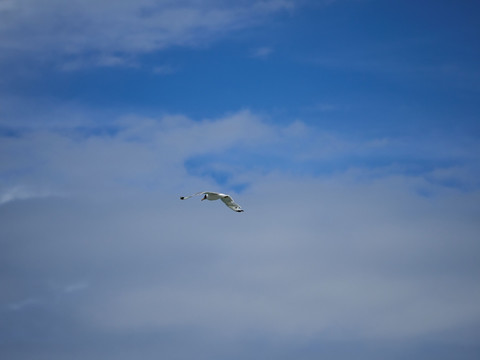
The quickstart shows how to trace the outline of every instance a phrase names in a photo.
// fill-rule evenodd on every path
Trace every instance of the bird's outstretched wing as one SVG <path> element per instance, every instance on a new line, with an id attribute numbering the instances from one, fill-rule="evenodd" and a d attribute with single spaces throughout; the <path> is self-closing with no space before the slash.
<path id="1" fill-rule="evenodd" d="M 229 195 L 227 195 L 221 198 L 221 200 L 231 209 L 237 212 L 243 212 L 244 210 L 237 204 L 234 201 Z"/>
<path id="2" fill-rule="evenodd" d="M 199 192 L 188 196 L 183 196 L 179 198 L 182 200 L 184 200 L 190 198 L 194 196 L 204 194 L 208 192 L 204 191 L 203 192 Z"/>

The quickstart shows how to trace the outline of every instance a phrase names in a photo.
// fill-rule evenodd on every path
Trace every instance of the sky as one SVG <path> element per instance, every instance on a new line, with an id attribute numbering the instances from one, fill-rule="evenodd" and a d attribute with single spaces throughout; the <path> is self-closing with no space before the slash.
<path id="1" fill-rule="evenodd" d="M 480 27 L 480 5 L 473 1 L 327 0 L 40 0 L 0 0 L 0 357 L 11 360 L 250 359 L 478 359 L 480 355 Z M 235 213 L 218 201 L 178 200 L 199 190 L 229 193 L 246 212 Z"/>

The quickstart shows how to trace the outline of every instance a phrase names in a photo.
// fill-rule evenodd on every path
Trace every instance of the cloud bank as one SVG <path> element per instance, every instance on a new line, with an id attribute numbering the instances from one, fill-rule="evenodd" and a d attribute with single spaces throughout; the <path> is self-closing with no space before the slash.
<path id="1" fill-rule="evenodd" d="M 1 187 L 0 228 L 2 243 L 1 305 L 3 353 L 14 359 L 22 357 L 21 345 L 38 338 L 41 347 L 27 346 L 30 351 L 68 360 L 74 353 L 47 345 L 49 337 L 72 349 L 87 343 L 90 358 L 112 357 L 128 353 L 153 358 L 159 354 L 187 358 L 197 351 L 204 357 L 256 354 L 253 338 L 264 340 L 266 354 L 303 348 L 318 356 L 320 344 L 413 344 L 421 338 L 436 344 L 450 344 L 449 351 L 457 351 L 459 347 L 475 352 L 480 315 L 478 219 L 480 201 L 477 183 L 458 187 L 438 180 L 441 176 L 453 177 L 458 185 L 467 182 L 464 174 L 475 173 L 477 160 L 463 142 L 446 153 L 433 139 L 407 143 L 385 139 L 354 139 L 320 131 L 300 121 L 279 125 L 247 110 L 197 122 L 179 114 L 153 118 L 129 116 L 111 121 L 108 130 L 58 127 L 24 130 L 2 138 Z M 180 195 L 203 190 L 230 191 L 247 211 L 239 216 L 220 204 L 177 200 Z M 369 161 L 379 153 L 391 155 L 392 164 Z M 48 329 L 31 327 L 32 316 L 41 324 L 48 320 Z M 420 169 L 418 163 L 417 149 L 423 150 Z M 341 167 L 329 167 L 332 162 L 343 162 Z M 337 351 L 337 359 L 351 356 Z M 117 343 L 115 352 L 107 343 Z"/>

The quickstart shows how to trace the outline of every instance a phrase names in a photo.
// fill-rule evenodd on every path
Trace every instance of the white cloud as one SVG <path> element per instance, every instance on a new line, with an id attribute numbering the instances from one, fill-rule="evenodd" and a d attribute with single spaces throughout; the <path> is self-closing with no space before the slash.
<path id="1" fill-rule="evenodd" d="M 63 65 L 67 69 L 77 68 L 80 64 L 107 66 L 116 66 L 131 63 L 130 56 L 164 49 L 173 46 L 201 46 L 232 31 L 248 27 L 263 21 L 265 16 L 294 7 L 294 1 L 281 0 L 247 1 L 230 2 L 226 7 L 224 2 L 213 0 L 201 2 L 193 0 L 176 1 L 132 0 L 113 1 L 74 0 L 67 3 L 56 0 L 37 1 L 33 0 L 20 0 L 5 3 L 0 13 L 0 40 L 3 57 L 13 56 L 18 53 L 34 53 L 38 57 L 43 59 L 60 55 L 74 57 Z"/>
<path id="2" fill-rule="evenodd" d="M 0 206 L 9 202 L 34 198 L 39 198 L 51 196 L 56 195 L 48 191 L 43 190 L 35 190 L 31 188 L 25 186 L 17 185 L 12 187 L 4 189 L 0 193 Z"/>
<path id="3" fill-rule="evenodd" d="M 479 193 L 444 192 L 434 200 L 419 196 L 411 190 L 422 180 L 402 177 L 391 177 L 361 184 L 347 175 L 331 179 L 299 178 L 273 174 L 259 179 L 240 197 L 247 212 L 238 216 L 220 204 L 195 202 L 180 202 L 176 193 L 160 190 L 141 196 L 118 196 L 113 200 L 98 200 L 66 205 L 45 202 L 43 217 L 28 211 L 14 232 L 19 239 L 27 239 L 34 234 L 42 239 L 16 260 L 18 266 L 34 266 L 39 269 L 38 276 L 60 276 L 54 272 L 64 268 L 69 277 L 80 274 L 97 274 L 90 296 L 79 304 L 76 310 L 77 321 L 90 328 L 108 332 L 139 331 L 143 329 L 188 328 L 201 329 L 215 337 L 227 334 L 237 337 L 253 332 L 274 337 L 338 339 L 405 339 L 421 336 L 429 336 L 479 321 L 480 288 L 474 274 L 478 274 L 477 235 L 480 227 L 472 217 L 479 209 Z M 172 182 L 186 181 L 173 174 Z M 191 186 L 201 183 L 187 179 Z M 55 260 L 49 255 L 57 248 Z M 8 224 L 2 231 L 12 231 Z M 87 271 L 82 264 L 91 264 Z"/>
<path id="4" fill-rule="evenodd" d="M 423 136 L 421 144 L 383 139 L 349 139 L 321 131 L 300 121 L 279 126 L 247 110 L 197 122 L 182 115 L 166 115 L 157 119 L 131 116 L 109 122 L 117 127 L 113 133 L 66 130 L 55 126 L 48 129 L 34 129 L 2 141 L 2 154 L 12 162 L 0 165 L 3 189 L 11 189 L 17 182 L 29 187 L 42 186 L 72 195 L 68 198 L 47 198 L 34 202 L 27 201 L 0 207 L 0 236 L 6 245 L 2 260 L 8 270 L 2 274 L 6 303 L 20 309 L 34 303 L 15 302 L 10 299 L 30 299 L 31 287 L 49 279 L 60 285 L 59 294 L 77 294 L 54 304 L 57 312 L 71 316 L 75 325 L 90 333 L 121 333 L 135 330 L 196 329 L 215 338 L 240 338 L 252 333 L 295 342 L 304 339 L 339 340 L 401 340 L 429 336 L 480 323 L 480 303 L 478 244 L 480 193 L 431 183 L 424 174 L 408 174 L 358 165 L 318 176 L 309 172 L 295 172 L 287 165 L 267 167 L 277 159 L 290 159 L 294 165 L 303 161 L 348 158 L 382 153 L 406 154 L 430 151 L 428 157 L 445 156 L 439 143 L 436 147 Z M 233 168 L 232 182 L 246 181 L 251 185 L 236 198 L 247 211 L 241 215 L 230 211 L 221 204 L 178 200 L 180 195 L 206 189 L 224 190 L 210 177 L 190 175 L 184 161 L 200 155 L 216 156 L 214 165 L 224 169 L 232 165 L 220 157 L 228 152 L 227 159 L 241 159 Z M 452 148 L 457 156 L 471 157 L 471 149 Z M 418 194 L 420 187 L 435 192 L 435 197 Z M 54 298 L 45 296 L 41 307 L 47 310 Z M 19 283 L 11 281 L 20 273 L 25 274 Z M 211 167 L 210 157 L 199 166 Z M 68 279 L 95 279 L 92 283 Z"/>
<path id="5" fill-rule="evenodd" d="M 416 181 L 403 178 L 388 178 L 367 184 L 356 184 L 347 176 L 335 180 L 297 179 L 286 180 L 281 176 L 270 176 L 259 181 L 241 198 L 247 212 L 241 217 L 233 217 L 221 207 L 167 200 L 163 203 L 168 209 L 158 210 L 163 220 L 160 226 L 147 221 L 148 227 L 164 236 L 157 244 L 147 235 L 138 246 L 162 255 L 161 263 L 171 256 L 175 259 L 165 274 L 159 269 L 151 268 L 153 279 L 136 283 L 127 289 L 108 286 L 97 299 L 84 307 L 79 316 L 96 327 L 118 330 L 188 326 L 216 334 L 231 332 L 240 336 L 252 330 L 273 336 L 339 338 L 402 339 L 433 334 L 480 321 L 480 313 L 477 305 L 480 300 L 480 289 L 474 277 L 468 275 L 471 271 L 478 272 L 478 266 L 473 263 L 478 256 L 471 258 L 473 270 L 461 264 L 471 255 L 479 228 L 476 223 L 465 218 L 478 210 L 479 194 L 445 194 L 433 201 L 415 194 L 411 189 Z M 134 234 L 138 219 L 133 218 L 127 232 Z M 125 234 L 120 246 L 128 248 L 129 234 Z M 174 246 L 171 236 L 182 241 Z M 213 215 L 216 219 L 214 227 L 210 220 Z"/>
<path id="6" fill-rule="evenodd" d="M 408 173 L 428 181 L 425 187 L 436 192 L 434 184 L 473 189 L 479 184 L 473 180 L 478 172 L 478 160 L 473 154 L 478 153 L 478 144 L 471 142 L 423 137 L 422 141 L 386 138 L 357 139 L 323 131 L 299 121 L 284 125 L 277 125 L 245 109 L 220 118 L 196 121 L 180 115 L 167 115 L 157 118 L 128 116 L 102 121 L 107 126 L 107 130 L 98 129 L 88 122 L 77 130 L 60 121 L 44 129 L 24 131 L 21 136 L 5 138 L 0 147 L 2 153 L 0 170 L 8 174 L 20 174 L 1 183 L 2 203 L 15 199 L 64 193 L 112 188 L 116 191 L 130 184 L 131 189 L 149 188 L 152 183 L 173 186 L 162 174 L 169 173 L 175 178 L 186 175 L 185 161 L 200 159 L 197 175 L 219 172 L 229 174 L 230 178 L 227 185 L 252 183 L 258 177 L 274 172 L 312 175 L 350 172 L 358 175 L 358 179 Z M 74 116 L 79 122 L 90 115 Z"/>

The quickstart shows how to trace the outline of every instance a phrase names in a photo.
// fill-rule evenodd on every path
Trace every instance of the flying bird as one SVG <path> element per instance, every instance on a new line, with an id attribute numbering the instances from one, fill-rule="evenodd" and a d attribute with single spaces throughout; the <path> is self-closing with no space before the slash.
<path id="1" fill-rule="evenodd" d="M 205 192 L 200 192 L 187 196 L 183 197 L 185 196 L 180 197 L 181 201 L 197 195 L 204 195 L 204 196 L 201 201 L 205 200 L 209 200 L 211 201 L 220 199 L 227 206 L 234 211 L 239 212 L 243 212 L 244 210 L 237 204 L 235 202 L 230 195 L 215 192 L 211 192 L 203 191 Z"/>

